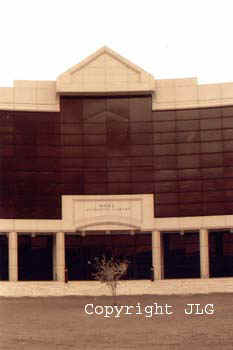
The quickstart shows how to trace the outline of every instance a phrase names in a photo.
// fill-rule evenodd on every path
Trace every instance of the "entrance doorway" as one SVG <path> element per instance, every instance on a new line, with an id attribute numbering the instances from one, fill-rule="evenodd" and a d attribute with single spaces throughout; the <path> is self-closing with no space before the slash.
<path id="1" fill-rule="evenodd" d="M 138 233 L 132 234 L 121 232 L 111 232 L 111 234 L 107 234 L 95 231 L 88 233 L 84 236 L 70 234 L 66 234 L 65 244 L 66 250 L 66 266 L 68 270 L 68 280 L 94 280 L 93 274 L 96 266 L 95 259 L 104 255 L 108 258 L 113 257 L 118 260 L 126 259 L 129 263 L 127 274 L 122 279 L 130 280 L 133 279 L 151 279 L 152 255 L 152 242 L 151 233 Z"/>
<path id="2" fill-rule="evenodd" d="M 18 236 L 18 256 L 19 276 L 19 280 L 24 281 L 44 281 L 53 279 L 53 235 L 40 235 L 32 236 L 28 234 Z"/>

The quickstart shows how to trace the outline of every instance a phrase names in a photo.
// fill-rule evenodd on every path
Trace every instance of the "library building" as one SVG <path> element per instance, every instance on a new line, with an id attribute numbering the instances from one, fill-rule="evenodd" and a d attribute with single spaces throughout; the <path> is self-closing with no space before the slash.
<path id="1" fill-rule="evenodd" d="M 53 81 L 14 81 L 13 87 L 0 87 L 0 286 L 5 281 L 19 284 L 24 281 L 59 282 L 74 282 L 77 287 L 86 281 L 90 286 L 94 283 L 95 259 L 104 255 L 118 259 L 127 259 L 129 267 L 122 281 L 129 284 L 131 280 L 152 285 L 178 280 L 187 281 L 197 280 L 207 283 L 212 280 L 226 280 L 233 276 L 233 83 L 198 84 L 197 78 L 157 79 L 107 47 L 104 47 L 60 75 Z"/>

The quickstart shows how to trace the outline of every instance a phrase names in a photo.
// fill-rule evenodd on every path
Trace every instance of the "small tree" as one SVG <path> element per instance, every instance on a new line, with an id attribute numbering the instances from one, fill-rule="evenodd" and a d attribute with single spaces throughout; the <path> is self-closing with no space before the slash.
<path id="1" fill-rule="evenodd" d="M 128 264 L 129 264 L 127 260 L 119 261 L 116 259 L 112 257 L 108 259 L 103 255 L 101 258 L 97 258 L 95 259 L 96 263 L 95 268 L 96 266 L 96 272 L 92 274 L 94 278 L 102 283 L 106 283 L 106 285 L 110 288 L 112 296 L 114 300 L 114 304 L 116 303 L 117 289 L 118 283 L 122 276 L 126 273 L 128 268 Z"/>

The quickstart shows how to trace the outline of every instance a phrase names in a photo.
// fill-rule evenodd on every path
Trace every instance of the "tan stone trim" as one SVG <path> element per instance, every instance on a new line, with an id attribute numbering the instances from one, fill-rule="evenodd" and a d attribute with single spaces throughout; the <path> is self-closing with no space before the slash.
<path id="1" fill-rule="evenodd" d="M 200 262 L 201 278 L 208 278 L 210 277 L 209 260 L 209 235 L 208 230 L 203 228 L 204 229 L 201 229 L 199 233 L 200 251 Z"/>
<path id="2" fill-rule="evenodd" d="M 120 55 L 116 52 L 106 46 L 103 46 L 103 47 L 99 49 L 94 53 L 89 56 L 83 60 L 78 64 L 74 66 L 69 69 L 64 73 L 61 75 L 68 73 L 74 74 L 75 73 L 88 65 L 99 57 L 104 54 L 107 54 L 113 58 L 116 59 L 128 68 L 133 70 L 137 73 L 142 72 L 146 73 L 144 70 Z"/>
<path id="3" fill-rule="evenodd" d="M 24 232 L 74 232 L 83 228 L 87 228 L 91 230 L 96 230 L 111 229 L 111 230 L 128 229 L 136 228 L 143 231 L 148 231 L 153 227 L 154 203 L 153 194 L 146 194 L 144 195 L 100 195 L 62 196 L 62 220 L 38 220 L 16 219 L 0 219 L 0 232 L 7 232 L 11 231 Z M 104 205 L 114 205 L 114 210 L 105 209 Z M 96 213 L 92 208 L 98 207 Z M 101 205 L 101 210 L 99 205 Z"/>
<path id="4" fill-rule="evenodd" d="M 30 111 L 54 111 L 58 112 L 60 109 L 59 103 L 59 98 L 56 93 L 56 81 L 14 81 L 14 86 L 11 88 L 0 88 L 0 110 L 21 110 Z"/>
<path id="5" fill-rule="evenodd" d="M 172 218 L 152 218 L 148 217 L 147 220 L 144 216 L 144 224 L 139 228 L 145 231 L 189 231 L 193 230 L 198 231 L 201 229 L 233 229 L 233 215 L 220 215 L 218 216 L 203 216 Z M 56 232 L 61 231 L 66 232 L 75 232 L 78 226 L 74 224 L 72 217 L 61 220 L 32 220 L 0 219 L 0 232 L 7 232 L 15 231 L 20 232 Z M 114 223 L 110 220 L 107 222 L 103 222 L 94 226 L 89 224 L 89 228 L 95 230 L 105 230 L 110 229 L 108 225 L 113 225 L 112 230 L 119 230 L 125 225 L 125 230 L 127 226 L 126 222 Z M 129 229 L 133 226 L 129 222 L 128 229 Z M 145 212 L 147 207 L 145 206 Z"/>
<path id="6" fill-rule="evenodd" d="M 152 92 L 152 110 L 186 109 L 215 107 L 228 106 L 233 105 L 233 83 L 227 83 L 225 84 L 220 84 L 192 86 L 184 86 L 175 88 L 170 86 L 166 87 L 160 87 Z M 25 111 L 43 111 L 60 112 L 60 104 L 59 97 L 53 88 L 47 86 L 38 88 L 33 87 L 33 82 L 25 82 L 26 87 L 21 82 L 17 82 L 18 87 L 8 88 L 0 88 L 0 110 Z M 98 88 L 102 90 L 97 90 L 97 86 L 91 84 L 85 86 L 77 92 L 79 95 L 100 94 L 111 94 L 112 88 L 104 85 L 101 87 L 99 83 Z M 150 92 L 145 84 L 132 84 L 125 82 L 121 84 L 122 90 L 117 91 L 123 94 Z M 118 88 L 116 83 L 115 94 Z M 91 87 L 91 93 L 89 90 Z"/>
<path id="7" fill-rule="evenodd" d="M 232 276 L 227 278 L 211 278 L 207 280 L 198 278 L 188 279 L 174 279 L 156 280 L 154 283 L 149 280 L 129 280 L 119 281 L 118 291 L 118 295 L 137 295 L 150 294 L 153 301 L 155 295 L 182 295 L 220 293 L 233 293 L 233 280 Z M 28 296 L 32 297 L 43 296 L 72 296 L 76 295 L 91 296 L 96 296 L 111 295 L 110 289 L 104 284 L 97 281 L 70 281 L 66 285 L 64 282 L 54 281 L 23 281 L 17 282 L 1 281 L 0 296 L 9 297 L 17 297 Z"/>
<path id="8" fill-rule="evenodd" d="M 64 282 L 65 280 L 65 236 L 64 232 L 57 232 L 56 235 L 56 275 L 56 279 L 61 282 Z"/>
<path id="9" fill-rule="evenodd" d="M 162 233 L 159 231 L 152 231 L 152 255 L 154 274 L 154 279 L 156 280 L 160 280 L 164 278 L 164 251 Z"/>
<path id="10" fill-rule="evenodd" d="M 9 243 L 8 247 L 9 263 L 9 280 L 12 281 L 17 281 L 18 279 L 18 239 L 17 232 L 13 231 L 11 232 L 9 232 L 8 237 Z"/>
<path id="11" fill-rule="evenodd" d="M 153 76 L 107 47 L 104 47 L 99 50 L 62 74 L 58 76 L 57 81 L 14 81 L 13 87 L 0 87 L 0 110 L 39 111 L 43 111 L 60 112 L 60 105 L 59 94 L 75 95 L 118 94 L 136 94 L 147 93 L 152 94 L 152 110 L 200 108 L 224 106 L 228 106 L 233 105 L 233 82 L 214 84 L 202 84 L 198 85 L 197 78 L 165 79 L 156 80 Z"/>
<path id="12" fill-rule="evenodd" d="M 166 84 L 162 84 L 162 81 L 158 84 L 152 99 L 152 110 L 178 109 L 195 108 L 215 107 L 233 105 L 233 83 L 205 84 L 195 85 L 193 78 L 191 78 L 186 80 L 186 85 L 178 85 L 178 79 L 170 82 L 166 80 Z"/>
<path id="13" fill-rule="evenodd" d="M 142 69 L 121 56 L 117 53 L 107 47 L 103 47 L 93 54 L 85 59 L 80 63 L 71 68 L 57 78 L 56 89 L 57 87 L 57 93 L 64 94 L 103 93 L 116 93 L 139 92 L 152 92 L 154 89 L 154 80 L 153 76 L 147 73 Z"/>
<path id="14" fill-rule="evenodd" d="M 190 217 L 168 218 L 160 218 L 154 219 L 154 229 L 161 231 L 171 231 L 194 230 L 198 230 L 203 228 L 208 229 L 220 229 L 233 228 L 233 215 L 221 215 L 217 216 L 202 216 Z"/>

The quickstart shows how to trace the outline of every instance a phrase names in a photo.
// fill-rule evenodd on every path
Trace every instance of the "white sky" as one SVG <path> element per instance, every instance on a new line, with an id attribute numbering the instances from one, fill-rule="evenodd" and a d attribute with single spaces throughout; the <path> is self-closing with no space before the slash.
<path id="1" fill-rule="evenodd" d="M 57 76 L 101 47 L 106 45 L 159 79 L 191 77 L 197 77 L 200 83 L 208 83 L 233 81 L 233 2 L 229 0 L 193 0 L 83 0 L 2 0 L 0 4 L 0 86 L 11 86 L 14 80 L 56 80 Z"/>

